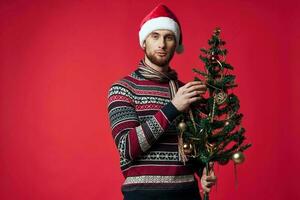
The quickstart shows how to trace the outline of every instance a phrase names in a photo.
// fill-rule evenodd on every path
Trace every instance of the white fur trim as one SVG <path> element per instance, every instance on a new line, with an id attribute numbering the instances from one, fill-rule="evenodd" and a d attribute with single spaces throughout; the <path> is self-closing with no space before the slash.
<path id="1" fill-rule="evenodd" d="M 172 19 L 168 17 L 158 17 L 149 20 L 143 24 L 139 32 L 139 38 L 140 46 L 143 47 L 144 40 L 146 39 L 146 38 L 152 31 L 162 29 L 170 30 L 170 31 L 174 32 L 176 38 L 177 46 L 179 45 L 180 30 L 178 24 Z"/>

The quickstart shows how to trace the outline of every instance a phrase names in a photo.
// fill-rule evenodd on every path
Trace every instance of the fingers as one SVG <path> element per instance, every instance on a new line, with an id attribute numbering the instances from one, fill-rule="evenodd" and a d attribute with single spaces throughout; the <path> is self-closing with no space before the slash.
<path id="1" fill-rule="evenodd" d="M 208 182 L 216 182 L 217 181 L 217 177 L 215 175 L 213 170 L 210 170 L 208 177 L 206 174 L 206 168 L 204 168 L 202 177 L 203 177 L 204 180 Z"/>
<path id="2" fill-rule="evenodd" d="M 214 175 L 213 166 L 214 166 L 214 162 L 209 162 L 210 173 L 208 174 L 213 175 Z M 207 171 L 206 167 L 203 169 L 203 173 L 201 174 L 206 175 L 206 169 Z"/>
<path id="3" fill-rule="evenodd" d="M 217 177 L 213 175 L 209 176 L 207 176 L 205 180 L 206 181 L 209 183 L 215 183 L 217 179 Z"/>
<path id="4" fill-rule="evenodd" d="M 206 187 L 202 187 L 204 191 L 204 192 L 209 193 L 211 189 Z"/>
<path id="5" fill-rule="evenodd" d="M 190 89 L 194 90 L 192 89 L 199 86 L 202 87 L 206 87 L 205 84 L 204 84 L 200 81 L 194 81 L 190 82 L 186 84 L 183 86 L 184 90 Z"/>
<path id="6" fill-rule="evenodd" d="M 206 183 L 211 184 L 209 183 L 215 184 L 217 180 L 217 177 L 215 175 L 211 175 L 207 176 L 203 175 L 201 179 L 202 180 Z"/>
<path id="7" fill-rule="evenodd" d="M 195 90 L 197 91 L 201 91 L 203 95 L 205 93 L 206 89 L 206 85 L 199 81 L 193 81 L 195 82 L 190 82 L 184 85 L 182 89 L 183 90 L 183 94 L 185 93 L 189 93 L 195 91 Z"/>
<path id="8" fill-rule="evenodd" d="M 201 182 L 202 189 L 206 192 L 210 192 L 211 188 L 214 184 L 215 183 L 209 183 L 202 179 Z"/>
<path id="9" fill-rule="evenodd" d="M 188 88 L 183 91 L 183 94 L 188 93 L 195 91 L 200 91 L 200 94 L 204 94 L 206 91 L 206 86 L 204 85 L 194 85 L 196 86 L 192 86 Z"/>
<path id="10" fill-rule="evenodd" d="M 191 93 L 192 92 L 197 91 L 201 91 L 200 95 L 205 93 L 207 88 L 206 89 L 206 85 L 199 81 L 192 81 L 194 82 L 190 82 L 179 88 L 178 92 L 181 94 Z"/>
<path id="11" fill-rule="evenodd" d="M 203 88 L 203 84 L 202 86 L 193 86 L 188 89 L 184 89 L 186 88 L 184 86 L 180 88 L 179 89 L 178 91 L 180 95 L 184 96 L 189 98 L 190 97 L 197 95 L 200 95 L 205 93 L 206 87 L 205 85 Z"/>
<path id="12" fill-rule="evenodd" d="M 191 82 L 190 82 L 184 85 L 184 87 L 188 88 L 192 86 L 202 84 L 202 82 L 200 81 L 193 81 Z"/>
<path id="13" fill-rule="evenodd" d="M 213 187 L 216 183 L 216 179 L 217 180 L 215 176 L 202 176 L 201 181 L 201 185 L 204 191 L 206 192 L 210 192 L 212 185 Z"/>
<path id="14" fill-rule="evenodd" d="M 196 101 L 201 100 L 202 97 L 198 96 L 194 97 L 189 99 L 189 104 L 190 104 Z"/>
<path id="15" fill-rule="evenodd" d="M 200 95 L 203 93 L 200 91 L 194 91 L 190 92 L 183 95 L 187 98 L 189 98 Z"/>
<path id="16" fill-rule="evenodd" d="M 186 111 L 188 107 L 189 109 L 190 104 L 194 102 L 202 99 L 201 95 L 205 93 L 206 91 L 206 86 L 204 85 L 199 81 L 192 81 L 194 82 L 190 82 L 179 88 L 177 92 L 172 100 L 172 102 L 176 108 L 180 111 Z"/>
<path id="17" fill-rule="evenodd" d="M 204 168 L 203 171 L 203 173 L 201 179 L 201 183 L 202 187 L 205 192 L 210 192 L 212 186 L 216 184 L 217 180 L 217 178 L 214 173 L 213 168 L 213 162 L 210 162 L 209 165 L 210 165 L 210 169 L 211 169 L 208 174 L 210 175 L 206 175 L 206 170 L 208 169 Z"/>

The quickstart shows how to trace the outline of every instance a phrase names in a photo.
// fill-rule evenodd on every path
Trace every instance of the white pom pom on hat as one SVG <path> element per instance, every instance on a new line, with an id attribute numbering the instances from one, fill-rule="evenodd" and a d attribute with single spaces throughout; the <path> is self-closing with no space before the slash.
<path id="1" fill-rule="evenodd" d="M 182 33 L 180 24 L 177 17 L 175 15 L 168 7 L 162 4 L 160 4 L 157 6 L 142 20 L 139 33 L 139 38 L 140 46 L 143 47 L 143 44 L 148 35 L 155 30 L 164 29 L 169 30 L 173 32 L 175 36 L 177 44 L 176 48 L 176 52 L 178 53 L 182 53 L 184 49 L 183 50 L 182 39 Z"/>

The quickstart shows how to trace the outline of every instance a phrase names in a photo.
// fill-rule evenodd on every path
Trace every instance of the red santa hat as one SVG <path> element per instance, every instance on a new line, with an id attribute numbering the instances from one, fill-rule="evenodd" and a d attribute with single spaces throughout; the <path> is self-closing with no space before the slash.
<path id="1" fill-rule="evenodd" d="M 169 30 L 173 32 L 175 36 L 177 45 L 176 48 L 176 52 L 178 53 L 182 53 L 183 51 L 182 38 L 182 33 L 180 24 L 177 18 L 173 12 L 166 6 L 162 4 L 161 4 L 156 7 L 142 20 L 139 33 L 139 38 L 140 46 L 143 47 L 143 44 L 145 40 L 150 33 L 155 30 L 164 29 Z"/>

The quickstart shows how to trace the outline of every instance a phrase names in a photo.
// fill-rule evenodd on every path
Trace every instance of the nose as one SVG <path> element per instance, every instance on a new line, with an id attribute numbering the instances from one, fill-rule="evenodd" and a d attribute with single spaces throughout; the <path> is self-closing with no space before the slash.
<path id="1" fill-rule="evenodd" d="M 159 42 L 159 48 L 162 48 L 162 50 L 165 46 L 165 39 L 162 37 L 160 37 Z"/>

